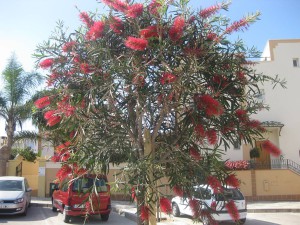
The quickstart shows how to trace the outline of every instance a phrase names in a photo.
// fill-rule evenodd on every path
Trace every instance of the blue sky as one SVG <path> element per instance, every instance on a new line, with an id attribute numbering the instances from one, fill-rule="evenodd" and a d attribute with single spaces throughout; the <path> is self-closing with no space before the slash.
<path id="1" fill-rule="evenodd" d="M 16 53 L 18 60 L 26 71 L 32 71 L 34 68 L 34 60 L 32 56 L 37 45 L 46 40 L 54 29 L 58 20 L 63 20 L 66 26 L 70 27 L 71 32 L 80 25 L 78 15 L 79 13 L 75 6 L 76 6 L 82 11 L 105 12 L 103 5 L 99 4 L 96 0 L 0 0 L 0 72 L 2 73 L 12 52 Z M 300 0 L 233 0 L 228 12 L 222 10 L 222 14 L 232 18 L 232 20 L 238 20 L 250 13 L 260 11 L 262 14 L 259 21 L 251 25 L 247 31 L 238 33 L 238 36 L 243 39 L 246 45 L 250 47 L 255 46 L 258 50 L 262 51 L 268 39 L 289 39 L 300 38 L 300 31 L 299 24 L 300 18 L 299 14 L 300 4 Z M 191 0 L 190 5 L 196 9 L 207 7 L 221 1 L 213 0 Z M 0 136 L 4 134 L 4 125 L 0 121 Z"/>

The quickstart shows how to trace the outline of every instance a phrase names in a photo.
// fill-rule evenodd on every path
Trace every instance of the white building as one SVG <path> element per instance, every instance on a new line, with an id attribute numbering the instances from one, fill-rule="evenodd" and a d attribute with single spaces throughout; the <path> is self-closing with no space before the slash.
<path id="1" fill-rule="evenodd" d="M 262 87 L 262 94 L 260 98 L 265 104 L 269 105 L 270 110 L 264 110 L 253 116 L 253 118 L 262 121 L 269 132 L 265 136 L 265 138 L 270 140 L 281 149 L 282 153 L 281 159 L 286 159 L 294 162 L 300 165 L 300 39 L 287 39 L 285 40 L 269 40 L 267 43 L 262 55 L 262 60 L 255 66 L 257 73 L 261 73 L 270 76 L 274 77 L 277 75 L 281 80 L 285 78 L 287 88 L 283 88 L 279 85 L 273 89 L 273 86 L 270 82 L 266 82 Z M 232 149 L 228 151 L 227 156 L 230 160 L 234 160 L 249 159 L 249 147 L 243 146 L 239 149 Z M 265 161 L 270 161 L 274 158 L 268 154 L 260 157 L 263 157 Z"/>

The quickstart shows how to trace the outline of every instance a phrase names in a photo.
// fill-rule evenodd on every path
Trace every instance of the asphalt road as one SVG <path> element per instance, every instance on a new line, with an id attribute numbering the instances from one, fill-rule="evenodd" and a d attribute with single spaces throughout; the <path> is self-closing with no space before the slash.
<path id="1" fill-rule="evenodd" d="M 13 216 L 0 216 L 0 224 L 11 225 L 67 225 L 63 221 L 62 213 L 56 212 L 52 212 L 51 208 L 35 207 L 29 207 L 26 217 L 17 215 Z M 92 225 L 122 225 L 135 225 L 136 223 L 116 213 L 112 212 L 108 221 L 107 222 L 101 221 L 101 217 L 95 216 L 91 217 L 85 224 Z M 81 225 L 85 222 L 84 218 L 77 217 L 72 219 L 70 224 L 77 225 Z"/>
<path id="2" fill-rule="evenodd" d="M 11 225 L 67 225 L 63 221 L 61 213 L 56 213 L 52 212 L 50 208 L 34 207 L 29 207 L 28 213 L 26 217 L 20 216 L 0 216 L 0 224 Z M 300 217 L 300 213 L 249 213 L 245 225 L 299 225 Z M 116 213 L 112 212 L 108 221 L 104 222 L 98 217 L 91 217 L 85 224 L 92 225 L 135 225 L 136 223 Z M 183 217 L 178 218 L 174 218 L 174 220 L 169 219 L 166 221 L 157 224 L 159 225 L 190 225 L 194 224 L 190 217 Z M 71 224 L 80 225 L 84 224 L 84 218 L 74 218 L 71 222 Z M 234 223 L 221 223 L 227 225 L 234 225 Z"/>

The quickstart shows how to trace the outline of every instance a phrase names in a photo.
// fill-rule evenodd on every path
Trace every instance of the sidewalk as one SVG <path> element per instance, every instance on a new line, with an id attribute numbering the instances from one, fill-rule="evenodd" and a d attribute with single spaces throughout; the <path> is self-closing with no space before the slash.
<path id="1" fill-rule="evenodd" d="M 276 213 L 289 212 L 300 213 L 300 201 L 260 201 L 256 202 L 248 202 L 247 205 L 248 213 Z M 136 205 L 133 203 L 126 201 L 112 201 L 112 209 L 113 211 L 118 213 L 118 214 L 122 215 L 131 220 L 136 221 Z M 52 207 L 50 198 L 42 198 L 32 197 L 32 206 L 37 207 Z M 168 216 L 163 214 L 162 218 L 167 220 Z M 163 223 L 159 224 L 163 225 Z"/>

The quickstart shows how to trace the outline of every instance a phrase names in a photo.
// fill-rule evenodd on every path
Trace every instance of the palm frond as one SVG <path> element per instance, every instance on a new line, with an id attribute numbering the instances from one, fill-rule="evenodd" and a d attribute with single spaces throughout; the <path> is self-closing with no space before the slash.
<path id="1" fill-rule="evenodd" d="M 37 132 L 33 131 L 20 131 L 18 132 L 14 135 L 14 139 L 13 141 L 14 143 L 22 140 L 26 140 L 37 141 L 39 137 L 40 139 L 41 137 Z"/>

